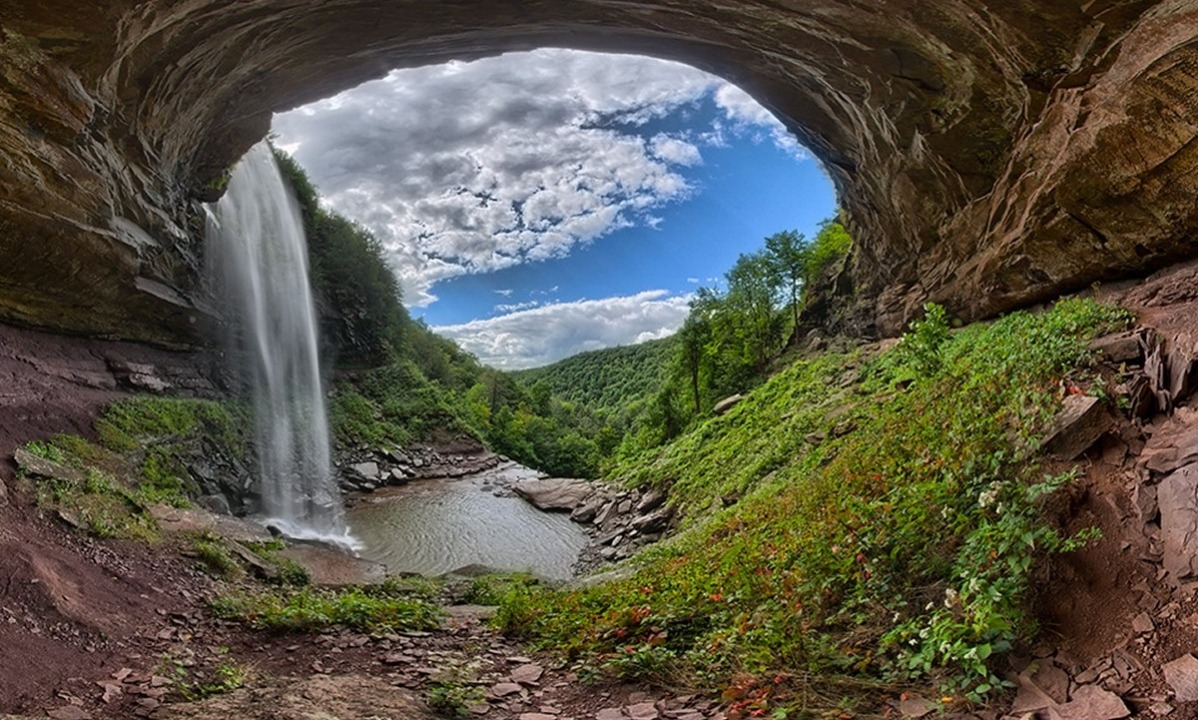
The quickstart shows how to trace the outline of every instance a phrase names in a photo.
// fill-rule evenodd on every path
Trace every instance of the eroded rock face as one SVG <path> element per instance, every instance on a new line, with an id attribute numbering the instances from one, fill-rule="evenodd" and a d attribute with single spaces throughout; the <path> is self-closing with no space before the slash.
<path id="1" fill-rule="evenodd" d="M 894 333 L 924 300 L 939 300 L 965 319 L 975 318 L 1106 278 L 1124 276 L 1193 252 L 1198 224 L 1198 112 L 1198 6 L 1193 2 L 1095 2 L 1075 5 L 1041 0 L 731 2 L 560 0 L 421 2 L 414 0 L 209 0 L 85 3 L 74 0 L 0 0 L 0 319 L 163 342 L 192 342 L 206 319 L 197 277 L 201 256 L 198 201 L 219 195 L 221 173 L 268 130 L 270 114 L 323 97 L 398 67 L 549 45 L 643 53 L 685 61 L 734 80 L 782 117 L 825 164 L 837 187 L 859 249 L 839 287 L 854 290 L 834 321 L 858 332 Z"/>

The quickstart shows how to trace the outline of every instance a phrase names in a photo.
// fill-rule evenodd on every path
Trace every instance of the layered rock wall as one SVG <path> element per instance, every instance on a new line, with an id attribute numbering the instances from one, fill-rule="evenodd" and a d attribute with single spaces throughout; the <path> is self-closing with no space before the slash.
<path id="1" fill-rule="evenodd" d="M 969 320 L 1102 279 L 1130 275 L 1193 252 L 1198 221 L 1198 142 L 1198 2 L 1101 0 L 1080 4 L 1035 0 L 740 0 L 736 2 L 561 0 L 200 0 L 88 3 L 71 0 L 0 0 L 0 318 L 30 324 L 167 343 L 193 343 L 206 322 L 198 279 L 201 257 L 199 201 L 219 195 L 222 172 L 267 131 L 271 114 L 323 97 L 399 67 L 550 45 L 638 53 L 681 60 L 732 79 L 778 114 L 827 167 L 859 244 L 836 321 L 861 333 L 895 333 L 922 302 L 933 298 Z"/>

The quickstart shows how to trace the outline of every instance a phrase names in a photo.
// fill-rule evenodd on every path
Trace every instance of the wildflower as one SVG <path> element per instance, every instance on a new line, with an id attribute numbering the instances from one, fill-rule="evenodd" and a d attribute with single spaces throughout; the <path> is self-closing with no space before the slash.
<path id="1" fill-rule="evenodd" d="M 950 609 L 957 604 L 959 597 L 958 592 L 953 588 L 947 588 L 945 594 L 945 598 L 944 603 L 945 607 Z"/>
<path id="2" fill-rule="evenodd" d="M 996 482 L 990 484 L 988 488 L 980 493 L 978 500 L 979 507 L 984 508 L 988 507 L 996 502 L 1001 488 L 1000 483 Z"/>

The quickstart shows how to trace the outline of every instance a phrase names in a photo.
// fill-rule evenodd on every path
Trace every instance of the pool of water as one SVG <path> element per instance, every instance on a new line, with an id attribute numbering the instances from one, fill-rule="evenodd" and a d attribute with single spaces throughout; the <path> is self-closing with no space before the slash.
<path id="1" fill-rule="evenodd" d="M 363 497 L 347 514 L 351 532 L 361 544 L 361 557 L 384 564 L 390 573 L 413 572 L 433 576 L 473 564 L 511 571 L 527 571 L 551 579 L 571 578 L 571 568 L 588 537 L 580 526 L 570 521 L 567 513 L 543 513 L 519 497 L 496 497 L 498 482 L 537 476 L 534 471 L 511 464 L 461 479 L 425 480 L 398 487 L 384 489 Z"/>

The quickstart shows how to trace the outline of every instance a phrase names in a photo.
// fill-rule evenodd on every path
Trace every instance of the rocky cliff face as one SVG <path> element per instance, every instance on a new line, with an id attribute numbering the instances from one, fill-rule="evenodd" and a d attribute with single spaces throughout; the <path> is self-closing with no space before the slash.
<path id="1" fill-rule="evenodd" d="M 549 45 L 643 53 L 677 59 L 729 77 L 775 111 L 822 160 L 836 184 L 860 249 L 851 266 L 854 297 L 839 318 L 861 332 L 895 332 L 920 303 L 932 298 L 970 320 L 1102 279 L 1130 274 L 1194 252 L 1198 193 L 1198 3 L 1183 0 L 1062 3 L 1045 0 L 807 0 L 740 0 L 736 2 L 561 0 L 419 2 L 415 0 L 207 0 L 86 3 L 75 0 L 0 0 L 0 318 L 62 329 L 170 343 L 191 343 L 206 317 L 197 279 L 201 256 L 198 201 L 219 194 L 222 172 L 267 131 L 271 114 L 333 93 L 398 67 Z"/>

